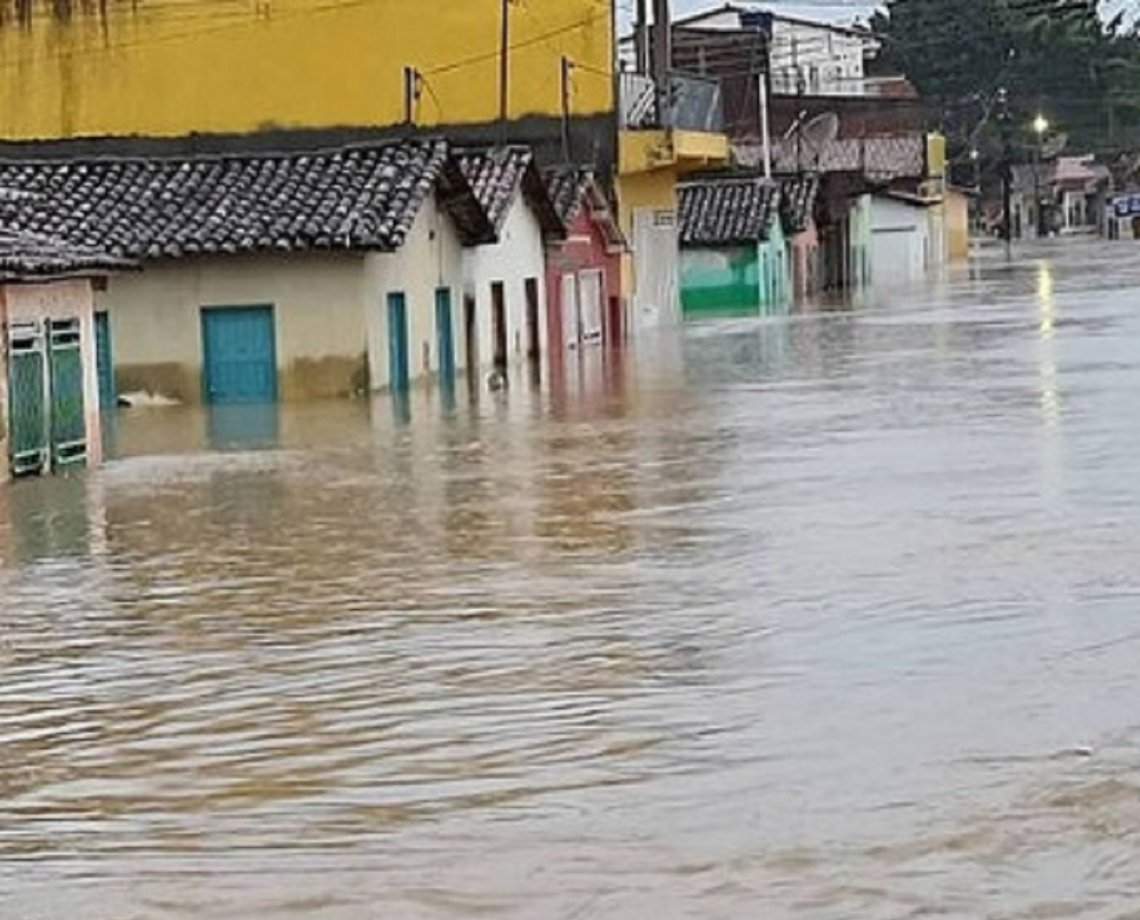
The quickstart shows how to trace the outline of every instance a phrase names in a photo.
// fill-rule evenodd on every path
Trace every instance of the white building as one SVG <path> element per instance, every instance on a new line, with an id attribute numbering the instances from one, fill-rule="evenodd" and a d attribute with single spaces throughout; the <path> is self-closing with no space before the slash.
<path id="1" fill-rule="evenodd" d="M 504 371 L 513 364 L 527 362 L 539 368 L 548 355 L 550 339 L 547 326 L 546 241 L 562 238 L 566 234 L 529 148 L 513 146 L 486 150 L 470 150 L 459 153 L 459 164 L 496 232 L 496 242 L 467 249 L 464 254 L 463 287 L 462 353 L 468 369 Z"/>
<path id="2" fill-rule="evenodd" d="M 870 279 L 875 288 L 881 290 L 904 286 L 923 280 L 929 272 L 944 265 L 946 260 L 946 241 L 940 199 L 931 199 L 899 192 L 887 192 L 868 196 Z"/>
<path id="3" fill-rule="evenodd" d="M 770 52 L 773 90 L 776 94 L 840 96 L 880 95 L 880 81 L 866 76 L 866 62 L 877 55 L 881 43 L 867 30 L 851 25 L 814 21 L 739 3 L 726 3 L 720 6 L 675 20 L 674 29 L 741 31 L 771 29 Z M 627 38 L 622 45 L 623 59 L 632 60 L 633 40 Z"/>

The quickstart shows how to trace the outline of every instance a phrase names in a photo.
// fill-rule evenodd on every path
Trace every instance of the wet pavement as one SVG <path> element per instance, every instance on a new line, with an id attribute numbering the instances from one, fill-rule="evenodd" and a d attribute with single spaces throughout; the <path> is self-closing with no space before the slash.
<path id="1" fill-rule="evenodd" d="M 730 321 L 649 337 L 618 359 L 594 353 L 538 394 L 523 385 L 474 405 L 462 394 L 418 393 L 410 403 L 342 403 L 213 417 L 178 409 L 120 413 L 112 430 L 116 459 L 89 477 L 0 488 L 0 918 L 19 920 L 190 920 L 194 918 L 678 918 L 1127 917 L 1140 901 L 1140 254 L 1131 245 L 1076 242 L 1021 251 L 1010 265 L 990 250 L 972 272 L 864 303 L 764 322 Z"/>

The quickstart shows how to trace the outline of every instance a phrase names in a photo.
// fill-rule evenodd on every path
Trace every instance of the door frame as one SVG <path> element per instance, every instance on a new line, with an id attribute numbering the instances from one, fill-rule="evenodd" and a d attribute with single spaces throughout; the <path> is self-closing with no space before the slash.
<path id="1" fill-rule="evenodd" d="M 490 283 L 492 332 L 493 360 L 494 367 L 498 370 L 505 370 L 509 363 L 509 352 L 508 323 L 506 299 L 506 287 L 504 281 L 494 281 Z"/>

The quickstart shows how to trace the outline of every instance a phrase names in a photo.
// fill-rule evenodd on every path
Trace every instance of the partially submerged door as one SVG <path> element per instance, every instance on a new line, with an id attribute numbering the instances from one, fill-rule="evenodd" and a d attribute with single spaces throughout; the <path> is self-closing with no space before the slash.
<path id="1" fill-rule="evenodd" d="M 105 312 L 97 312 L 95 316 L 96 359 L 100 408 L 104 412 L 115 408 L 117 404 L 117 395 L 115 385 L 109 314 Z"/>
<path id="2" fill-rule="evenodd" d="M 582 270 L 579 279 L 579 292 L 582 340 L 586 342 L 600 341 L 602 337 L 602 324 L 604 289 L 604 275 L 600 269 Z"/>
<path id="3" fill-rule="evenodd" d="M 508 343 L 505 289 L 503 282 L 492 282 L 491 287 L 492 329 L 494 356 L 494 367 L 501 370 L 506 368 L 508 361 Z"/>
<path id="4" fill-rule="evenodd" d="M 52 320 L 49 326 L 49 359 L 51 407 L 50 421 L 51 455 L 53 468 L 62 469 L 85 464 L 87 459 L 86 412 L 84 393 L 84 374 L 81 344 L 81 325 L 78 319 Z"/>
<path id="5" fill-rule="evenodd" d="M 401 394 L 408 391 L 410 379 L 410 372 L 408 334 L 408 323 L 406 297 L 402 292 L 395 292 L 388 295 L 389 386 L 392 392 Z"/>
<path id="6" fill-rule="evenodd" d="M 11 323 L 8 332 L 9 364 L 9 444 L 12 475 L 20 476 L 47 472 L 49 465 L 49 442 L 47 392 L 47 332 L 45 324 L 38 322 Z"/>
<path id="7" fill-rule="evenodd" d="M 561 297 L 564 345 L 568 348 L 577 348 L 580 342 L 580 315 L 579 310 L 577 276 L 572 272 L 567 272 L 561 276 Z"/>
<path id="8" fill-rule="evenodd" d="M 453 386 L 455 381 L 456 364 L 451 290 L 447 288 L 438 288 L 435 303 L 439 375 L 441 384 L 446 387 Z"/>
<path id="9" fill-rule="evenodd" d="M 249 306 L 245 307 L 211 307 L 202 309 L 202 320 L 204 397 L 209 404 L 246 404 L 274 402 L 277 398 L 277 374 L 274 311 L 273 306 Z"/>

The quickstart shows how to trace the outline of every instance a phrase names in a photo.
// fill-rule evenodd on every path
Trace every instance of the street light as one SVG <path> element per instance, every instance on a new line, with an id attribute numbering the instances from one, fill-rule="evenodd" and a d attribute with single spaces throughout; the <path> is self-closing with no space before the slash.
<path id="1" fill-rule="evenodd" d="M 1050 126 L 1048 120 L 1042 113 L 1038 113 L 1033 122 L 1032 127 L 1037 138 L 1037 142 L 1034 148 L 1034 161 L 1033 168 L 1035 205 L 1037 220 L 1037 237 L 1041 238 L 1047 235 L 1047 230 L 1044 211 L 1041 200 L 1039 176 L 1039 171 L 1043 150 L 1043 139 Z"/>

